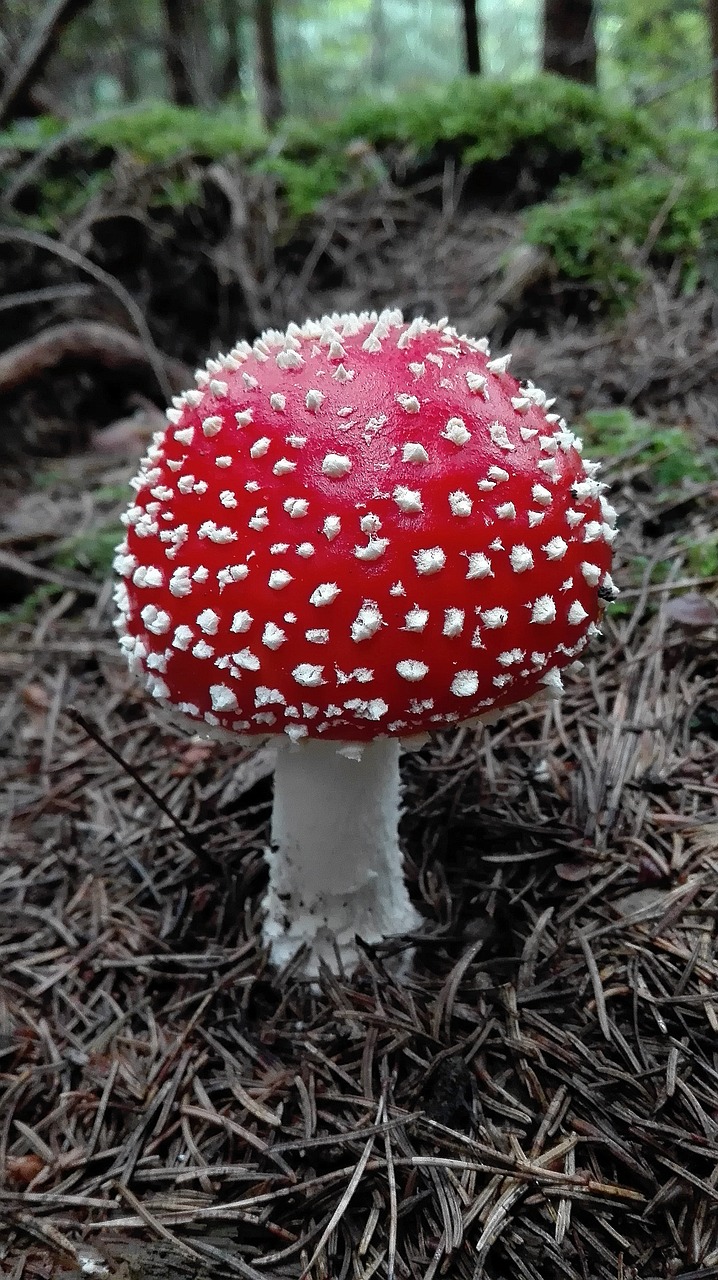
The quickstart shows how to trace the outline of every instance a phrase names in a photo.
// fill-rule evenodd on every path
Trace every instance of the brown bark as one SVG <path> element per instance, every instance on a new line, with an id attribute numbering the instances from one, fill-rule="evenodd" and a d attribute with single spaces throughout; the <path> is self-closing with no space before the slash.
<path id="1" fill-rule="evenodd" d="M 712 65 L 713 102 L 715 125 L 718 129 L 718 0 L 706 0 L 706 13 L 710 34 Z"/>
<path id="2" fill-rule="evenodd" d="M 283 105 L 277 55 L 273 0 L 255 0 L 255 16 L 258 60 L 257 75 L 262 115 L 266 125 L 271 129 L 283 115 Z"/>
<path id="3" fill-rule="evenodd" d="M 238 23 L 239 18 L 237 0 L 220 0 L 220 19 L 225 32 L 226 40 L 226 53 L 224 63 L 219 78 L 219 95 L 222 99 L 232 93 L 239 94 L 242 90 L 242 53 L 239 36 Z"/>
<path id="4" fill-rule="evenodd" d="M 212 100 L 209 65 L 210 49 L 207 16 L 205 7 L 201 0 L 161 0 L 165 24 L 165 63 L 173 101 L 180 106 L 209 106 Z"/>
<path id="5" fill-rule="evenodd" d="M 76 17 L 91 5 L 92 0 L 53 0 L 47 5 L 13 59 L 14 68 L 10 66 L 0 97 L 0 125 L 21 112 L 37 91 L 38 83 L 65 30 Z"/>
<path id="6" fill-rule="evenodd" d="M 385 85 L 387 78 L 387 31 L 384 11 L 383 0 L 372 0 L 369 13 L 370 54 L 369 65 L 370 77 L 373 84 L 380 86 Z"/>
<path id="7" fill-rule="evenodd" d="M 597 80 L 597 60 L 595 36 L 595 9 L 593 0 L 544 0 L 543 70 L 586 84 L 595 85 Z"/>
<path id="8" fill-rule="evenodd" d="M 120 369 L 130 366 L 143 367 L 149 364 L 147 352 L 141 341 L 123 330 L 105 323 L 92 321 L 76 321 L 52 326 L 30 339 L 11 348 L 0 355 L 0 392 L 4 393 L 35 378 L 68 358 L 81 359 L 93 364 L 100 364 L 110 369 Z M 164 356 L 162 362 L 166 376 L 172 388 L 179 391 L 191 381 L 191 370 L 180 361 Z"/>
<path id="9" fill-rule="evenodd" d="M 479 24 L 477 10 L 477 0 L 461 0 L 462 8 L 466 72 L 471 75 L 479 75 L 481 71 L 481 64 L 479 30 Z"/>
<path id="10" fill-rule="evenodd" d="M 138 0 L 122 0 L 122 4 L 116 6 L 116 27 L 121 49 L 117 62 L 124 98 L 126 102 L 134 102 L 141 98 L 143 89 L 137 40 L 138 32 L 141 28 L 141 7 Z"/>

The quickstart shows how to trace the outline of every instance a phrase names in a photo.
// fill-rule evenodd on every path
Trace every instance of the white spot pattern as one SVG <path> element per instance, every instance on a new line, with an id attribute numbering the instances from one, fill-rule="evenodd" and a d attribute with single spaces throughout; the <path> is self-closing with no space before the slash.
<path id="1" fill-rule="evenodd" d="M 598 631 L 587 610 L 589 597 L 573 600 L 574 580 L 598 591 L 597 611 L 615 590 L 606 569 L 617 516 L 594 477 L 596 465 L 579 463 L 580 445 L 539 387 L 506 379 L 510 355 L 487 360 L 488 342 L 461 337 L 445 322 L 404 325 L 398 312 L 328 317 L 240 344 L 198 372 L 196 387 L 173 399 L 168 431 L 156 433 L 134 483 L 139 497 L 123 518 L 131 540 L 117 552 L 115 570 L 129 580 L 116 591 L 123 645 L 132 669 L 148 675 L 148 689 L 160 701 L 173 697 L 173 656 L 187 652 L 225 673 L 223 685 L 200 682 L 181 706 L 210 725 L 265 733 L 278 719 L 266 706 L 278 704 L 293 742 L 326 731 L 351 736 L 354 723 L 383 722 L 383 732 L 415 734 L 423 715 L 437 725 L 481 713 L 500 698 L 523 696 L 522 681 L 542 679 L 548 693 L 560 691 L 560 668 Z M 236 635 L 251 631 L 258 613 L 255 648 L 293 655 L 293 682 L 311 687 L 378 680 L 387 664 L 408 684 L 426 680 L 427 695 L 390 707 L 382 697 L 331 702 L 332 693 L 308 703 L 246 677 L 260 669 L 260 657 L 249 648 L 229 653 L 222 628 Z M 373 417 L 361 401 L 366 361 L 380 369 L 382 350 L 414 346 L 417 352 Z M 563 626 L 563 636 L 548 654 L 531 653 L 531 673 L 522 647 L 512 645 L 514 628 L 525 635 L 526 621 Z M 417 581 L 447 571 L 426 602 L 398 608 L 392 601 L 408 594 L 401 580 L 388 585 L 394 555 L 408 585 L 412 558 Z M 501 575 L 535 574 L 538 551 L 543 551 L 542 595 L 514 603 L 519 585 L 510 575 L 509 609 L 501 605 Z M 228 565 L 207 549 L 211 570 L 197 564 L 196 538 L 218 547 L 239 540 L 247 564 Z M 363 643 L 371 665 L 341 672 L 330 651 L 334 643 Z M 307 627 L 300 601 L 315 609 L 330 606 L 344 590 L 348 594 L 329 627 Z M 274 621 L 262 615 L 262 591 L 289 589 L 291 610 Z M 238 436 L 236 454 L 217 452 L 213 439 L 235 421 L 239 433 L 255 422 L 256 439 Z M 351 556 L 357 581 L 378 598 L 351 606 L 352 579 L 342 582 L 340 564 Z M 141 540 L 156 538 L 165 558 L 182 560 L 166 573 L 144 557 Z M 401 630 L 408 648 L 399 662 L 374 645 Z M 463 555 L 466 601 L 480 620 L 465 632 L 466 610 L 455 581 Z M 324 537 L 318 546 L 291 538 L 287 523 L 307 519 L 306 532 Z M 326 515 L 326 488 L 315 482 L 318 470 L 336 484 L 336 514 Z M 327 667 L 301 660 L 304 644 L 327 646 Z M 171 611 L 196 589 L 196 607 L 176 626 Z M 523 541 L 491 537 L 496 521 L 512 522 Z M 271 481 L 297 472 L 295 497 L 285 497 Z M 293 569 L 263 569 L 266 554 L 292 556 Z M 434 387 L 452 415 L 437 427 L 432 401 Z M 459 670 L 461 645 L 472 646 L 477 666 Z M 428 665 L 413 636 L 435 638 Z M 490 461 L 497 449 L 515 455 L 509 470 Z M 154 653 L 150 637 L 170 631 L 169 648 Z M 413 441 L 396 437 L 409 427 L 403 415 L 414 415 Z M 308 583 L 304 566 L 317 552 L 317 572 Z M 506 646 L 499 653 L 489 633 L 499 627 Z M 441 491 L 441 464 L 451 466 L 451 482 Z M 210 483 L 215 465 L 232 488 Z M 228 525 L 215 518 L 220 508 L 237 513 Z M 467 700 L 465 711 L 452 711 L 448 696 Z M 534 509 L 525 510 L 522 486 L 528 482 Z M 543 543 L 528 532 L 547 519 Z M 250 596 L 240 594 L 255 557 Z M 282 449 L 304 450 L 298 462 L 282 456 Z M 475 551 L 461 549 L 462 522 Z M 245 491 L 265 503 L 252 514 Z M 239 699 L 249 720 L 232 720 Z M 400 537 L 414 529 L 416 537 L 402 550 Z M 277 413 L 282 415 L 288 435 L 277 433 Z M 368 541 L 353 544 L 357 524 Z M 550 568 L 553 561 L 566 562 L 563 575 Z M 485 497 L 500 485 L 498 505 Z M 338 388 L 356 403 L 342 406 Z M 556 533 L 556 520 L 564 521 L 565 538 Z M 514 412 L 502 413 L 508 395 Z M 442 511 L 453 519 L 442 529 Z"/>
<path id="2" fill-rule="evenodd" d="M 321 469 L 324 474 L 332 478 L 337 479 L 342 478 L 350 472 L 352 467 L 351 459 L 348 456 L 335 453 L 327 453 L 323 460 Z"/>

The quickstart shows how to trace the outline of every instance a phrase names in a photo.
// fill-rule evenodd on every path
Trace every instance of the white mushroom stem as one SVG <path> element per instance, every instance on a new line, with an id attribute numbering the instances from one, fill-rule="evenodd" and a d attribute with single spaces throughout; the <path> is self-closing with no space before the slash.
<path id="1" fill-rule="evenodd" d="M 387 937 L 416 930 L 422 919 L 411 904 L 403 876 L 398 824 L 400 808 L 399 745 L 396 740 L 384 739 L 365 745 L 360 759 L 346 758 L 333 742 L 306 741 L 295 747 L 281 745 L 277 757 L 271 847 L 267 852 L 270 880 L 265 905 L 264 937 L 270 947 L 272 962 L 281 967 L 304 945 L 308 946 L 305 974 L 316 975 L 320 958 L 336 971 L 337 950 L 347 971 L 351 972 L 359 960 L 355 936 L 373 945 Z"/>

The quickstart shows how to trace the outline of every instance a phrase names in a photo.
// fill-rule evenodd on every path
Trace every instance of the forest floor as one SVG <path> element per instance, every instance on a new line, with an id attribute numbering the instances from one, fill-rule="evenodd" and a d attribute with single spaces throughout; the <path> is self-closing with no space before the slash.
<path id="1" fill-rule="evenodd" d="M 550 281 L 517 311 L 497 305 L 497 262 L 518 240 L 513 219 L 463 211 L 450 200 L 427 214 L 405 197 L 331 205 L 320 252 L 344 256 L 339 283 L 320 288 L 306 267 L 274 281 L 277 320 L 393 302 L 479 331 L 490 319 L 496 351 L 510 338 L 516 370 L 559 394 L 560 407 L 587 432 L 621 517 L 614 576 L 623 591 L 582 671 L 552 707 L 518 706 L 489 730 L 448 733 L 403 761 L 405 804 L 402 833 L 410 893 L 426 921 L 406 979 L 391 976 L 391 945 L 369 951 L 354 979 L 324 975 L 316 990 L 268 968 L 259 931 L 271 789 L 272 749 L 236 750 L 170 732 L 129 677 L 114 640 L 107 560 L 136 459 L 163 414 L 143 392 L 82 374 L 103 405 L 95 420 L 74 421 L 49 373 L 16 395 L 11 419 L 37 457 L 10 448 L 0 508 L 0 573 L 7 610 L 0 618 L 0 742 L 5 743 L 0 811 L 0 1269 L 11 1279 L 101 1275 L 120 1280 L 223 1277 L 364 1280 L 370 1277 L 551 1280 L 718 1276 L 718 969 L 715 934 L 718 915 L 718 404 L 715 294 L 681 295 L 676 281 L 653 273 L 626 319 L 563 318 L 559 284 Z"/>

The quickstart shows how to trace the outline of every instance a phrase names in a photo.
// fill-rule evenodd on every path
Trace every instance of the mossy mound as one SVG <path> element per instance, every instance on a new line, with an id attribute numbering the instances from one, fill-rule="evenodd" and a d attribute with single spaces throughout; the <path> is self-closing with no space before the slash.
<path id="1" fill-rule="evenodd" d="M 167 348 L 191 360 L 200 334 L 206 346 L 208 308 L 236 307 L 244 287 L 225 263 L 221 283 L 211 265 L 212 253 L 232 235 L 237 213 L 226 185 L 215 181 L 218 165 L 230 171 L 244 212 L 259 184 L 272 191 L 272 217 L 261 216 L 284 267 L 299 272 L 313 247 L 325 200 L 383 186 L 414 188 L 427 203 L 441 200 L 441 174 L 463 170 L 457 187 L 465 206 L 495 211 L 524 211 L 527 240 L 549 250 L 566 287 L 566 307 L 623 306 L 632 298 L 647 263 L 677 267 L 684 288 L 718 275 L 718 143 L 714 134 L 661 135 L 644 112 L 616 105 L 595 90 L 550 76 L 509 84 L 474 77 L 384 101 L 357 101 L 335 120 L 289 120 L 271 137 L 253 118 L 228 110 L 208 112 L 155 103 L 66 127 L 47 116 L 0 134 L 0 195 L 7 223 L 64 238 L 80 222 L 89 257 L 117 277 L 152 315 L 170 289 L 172 306 L 184 310 L 174 285 L 193 303 L 180 325 L 187 342 L 166 342 L 160 314 L 158 334 Z M 319 286 L 340 286 L 334 259 L 323 254 Z M 18 288 L 9 263 L 7 285 Z"/>

